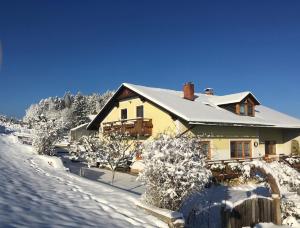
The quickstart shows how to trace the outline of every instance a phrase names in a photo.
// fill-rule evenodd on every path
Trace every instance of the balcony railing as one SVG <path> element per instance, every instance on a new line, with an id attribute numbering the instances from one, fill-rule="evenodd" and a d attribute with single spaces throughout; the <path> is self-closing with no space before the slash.
<path id="1" fill-rule="evenodd" d="M 126 133 L 130 136 L 135 136 L 133 137 L 140 136 L 151 136 L 152 134 L 152 127 L 153 129 L 152 119 L 142 118 L 138 118 L 136 119 L 129 119 L 117 121 L 103 123 L 103 132 L 104 134 L 108 134 L 114 132 Z"/>

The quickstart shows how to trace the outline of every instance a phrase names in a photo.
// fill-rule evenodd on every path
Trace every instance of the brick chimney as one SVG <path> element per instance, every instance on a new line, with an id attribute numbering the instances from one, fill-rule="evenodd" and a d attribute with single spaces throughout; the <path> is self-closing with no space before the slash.
<path id="1" fill-rule="evenodd" d="M 189 100 L 194 101 L 195 98 L 194 93 L 194 84 L 192 82 L 188 82 L 184 84 L 183 89 L 183 94 L 184 94 L 183 98 Z"/>
<path id="2" fill-rule="evenodd" d="M 205 94 L 208 95 L 214 95 L 214 91 L 213 88 L 206 88 L 204 91 Z"/>

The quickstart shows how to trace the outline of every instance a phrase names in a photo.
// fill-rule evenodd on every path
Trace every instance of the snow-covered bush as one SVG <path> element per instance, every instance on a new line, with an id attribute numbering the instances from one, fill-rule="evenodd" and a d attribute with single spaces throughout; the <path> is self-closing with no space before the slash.
<path id="1" fill-rule="evenodd" d="M 52 126 L 48 124 L 44 124 L 46 125 L 41 125 L 40 128 L 35 130 L 35 133 L 33 139 L 33 146 L 37 152 L 38 154 L 42 154 L 53 155 L 54 153 L 54 143 L 56 143 L 59 137 L 59 130 L 53 126 Z"/>
<path id="2" fill-rule="evenodd" d="M 196 137 L 183 136 L 176 138 L 170 136 L 162 135 L 145 146 L 142 155 L 145 166 L 144 170 L 140 173 L 139 178 L 146 186 L 146 191 L 143 197 L 145 202 L 158 207 L 174 210 L 178 210 L 184 199 L 191 194 L 198 191 L 201 191 L 209 181 L 212 173 L 206 168 L 206 163 L 205 161 L 207 156 L 204 149 L 200 147 L 200 139 Z"/>

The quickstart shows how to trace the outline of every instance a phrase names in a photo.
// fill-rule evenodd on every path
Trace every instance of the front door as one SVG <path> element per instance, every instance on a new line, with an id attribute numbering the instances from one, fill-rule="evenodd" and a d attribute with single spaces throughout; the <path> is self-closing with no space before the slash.
<path id="1" fill-rule="evenodd" d="M 267 156 L 272 155 L 276 155 L 276 141 L 265 141 L 265 155 Z"/>

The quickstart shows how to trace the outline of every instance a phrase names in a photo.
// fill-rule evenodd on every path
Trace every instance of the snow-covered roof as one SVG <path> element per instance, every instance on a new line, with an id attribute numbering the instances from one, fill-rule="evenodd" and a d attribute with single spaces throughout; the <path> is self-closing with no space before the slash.
<path id="1" fill-rule="evenodd" d="M 82 124 L 78 126 L 71 129 L 69 130 L 71 131 L 75 131 L 79 129 L 85 128 L 89 123 L 86 123 Z"/>
<path id="2" fill-rule="evenodd" d="M 260 103 L 251 92 L 248 91 L 244 92 L 232 94 L 220 96 L 213 95 L 215 96 L 207 95 L 209 100 L 216 105 L 230 104 L 235 103 L 241 102 L 244 98 L 249 96 L 250 94 L 257 102 L 257 104 L 261 104 Z"/>
<path id="3" fill-rule="evenodd" d="M 88 117 L 91 122 L 97 115 L 89 115 L 86 117 Z"/>
<path id="4" fill-rule="evenodd" d="M 278 127 L 283 128 L 300 128 L 300 120 L 295 118 L 271 109 L 262 105 L 257 105 L 255 109 L 255 117 L 238 115 L 218 106 L 222 104 L 227 104 L 239 102 L 250 95 L 260 104 L 259 102 L 251 92 L 245 92 L 223 96 L 209 95 L 198 93 L 195 94 L 195 100 L 191 101 L 183 98 L 183 92 L 172 90 L 159 88 L 155 88 L 131 84 L 127 83 L 123 83 L 116 92 L 116 94 L 124 87 L 129 89 L 173 114 L 188 122 L 190 124 L 202 124 L 233 125 L 237 126 L 241 125 Z M 116 96 L 114 95 L 107 103 L 93 121 L 89 124 L 88 128 L 93 128 L 93 125 L 102 118 L 98 117 L 102 114 L 108 114 L 106 108 Z"/>

